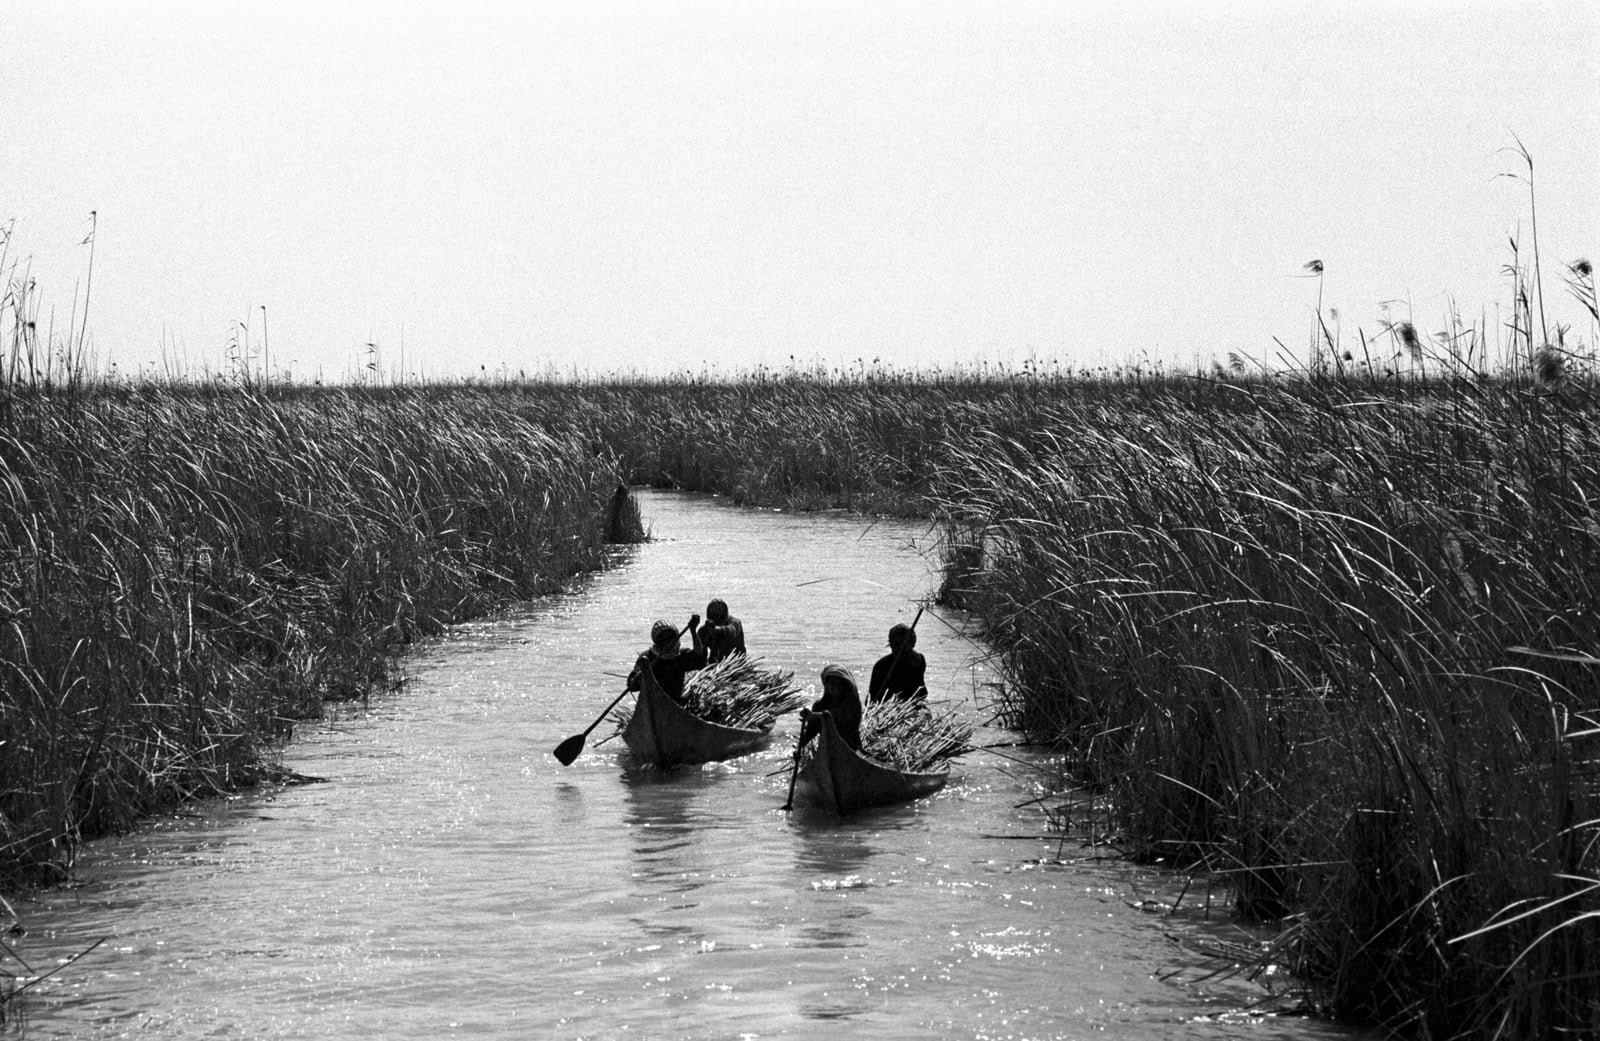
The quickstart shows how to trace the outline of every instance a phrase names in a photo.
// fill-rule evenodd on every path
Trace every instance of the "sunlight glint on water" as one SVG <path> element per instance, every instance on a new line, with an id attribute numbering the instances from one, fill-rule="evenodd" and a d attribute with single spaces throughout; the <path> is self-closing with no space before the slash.
<path id="1" fill-rule="evenodd" d="M 1203 990 L 1157 979 L 1186 959 L 1163 935 L 1174 923 L 1128 906 L 1158 880 L 1140 869 L 1069 847 L 1060 865 L 1055 840 L 1020 838 L 1044 831 L 1038 810 L 1013 808 L 1036 794 L 1029 768 L 989 754 L 968 756 L 953 783 L 933 799 L 843 823 L 782 811 L 796 720 L 785 718 L 770 749 L 732 763 L 665 775 L 627 770 L 603 723 L 573 766 L 562 769 L 549 750 L 588 724 L 617 692 L 655 617 L 680 623 L 718 595 L 744 620 L 752 652 L 814 684 L 821 665 L 838 660 L 864 677 L 894 621 L 910 621 L 934 580 L 916 546 L 934 540 L 923 525 L 743 510 L 706 498 L 650 493 L 644 512 L 658 539 L 571 595 L 530 604 L 417 649 L 405 692 L 327 726 L 307 728 L 285 756 L 291 768 L 329 781 L 200 807 L 85 853 L 79 889 L 55 891 L 22 911 L 31 931 L 20 950 L 39 970 L 104 936 L 106 945 L 39 988 L 25 1007 L 28 1038 L 822 1037 L 1115 1038 L 1332 1037 L 1332 1028 L 1293 1019 L 1251 1025 L 1211 1018 L 1260 993 L 1239 983 Z M 936 695 L 986 719 L 982 648 L 960 636 L 961 616 L 932 608 L 917 627 Z"/>

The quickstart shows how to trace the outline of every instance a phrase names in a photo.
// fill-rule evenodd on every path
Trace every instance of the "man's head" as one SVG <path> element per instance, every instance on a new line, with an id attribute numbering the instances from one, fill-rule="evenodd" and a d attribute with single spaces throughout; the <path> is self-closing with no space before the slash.
<path id="1" fill-rule="evenodd" d="M 729 617 L 729 611 L 725 602 L 720 599 L 713 599 L 708 604 L 706 610 L 707 621 L 718 625 L 725 624 Z"/>
<path id="2" fill-rule="evenodd" d="M 652 648 L 660 656 L 669 657 L 678 653 L 680 647 L 679 640 L 679 630 L 672 623 L 662 620 L 657 620 L 652 626 L 651 632 Z"/>
<path id="3" fill-rule="evenodd" d="M 898 651 L 903 649 L 908 650 L 914 648 L 916 641 L 916 633 L 912 627 L 903 623 L 897 623 L 889 629 L 888 644 L 891 649 Z"/>

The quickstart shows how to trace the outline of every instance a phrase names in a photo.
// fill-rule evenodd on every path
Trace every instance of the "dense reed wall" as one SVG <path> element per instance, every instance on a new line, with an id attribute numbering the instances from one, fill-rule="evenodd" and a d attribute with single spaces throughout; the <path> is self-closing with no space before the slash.
<path id="1" fill-rule="evenodd" d="M 847 509 L 900 516 L 927 516 L 932 494 L 952 451 L 969 433 L 999 423 L 1009 429 L 1028 430 L 1060 386 L 1022 380 L 908 375 L 853 379 L 803 374 L 723 382 L 685 381 L 518 385 L 507 389 L 523 398 L 523 408 L 545 419 L 573 422 L 619 456 L 631 483 L 727 494 L 737 501 L 804 509 Z"/>
<path id="2" fill-rule="evenodd" d="M 1066 401 L 1026 444 L 1002 432 L 979 432 L 955 452 L 940 503 L 969 536 L 979 567 L 961 582 L 1005 652 L 1014 722 L 1072 746 L 1083 778 L 1109 791 L 1125 843 L 1139 854 L 1226 871 L 1241 911 L 1289 923 L 1277 952 L 1314 985 L 1313 1000 L 1338 1016 L 1426 1037 L 1592 1035 L 1600 1031 L 1600 855 L 1600 729 L 1600 413 L 1591 388 L 1492 384 L 1381 389 L 1332 382 L 1175 393 L 1119 409 Z"/>
<path id="3" fill-rule="evenodd" d="M 551 590 L 576 571 L 601 565 L 606 537 L 627 538 L 628 501 L 616 501 L 617 463 L 566 428 L 545 428 L 482 394 L 233 389 L 214 387 L 32 389 L 16 385 L 0 390 L 0 877 L 49 877 L 67 864 L 81 836 L 124 826 L 145 811 L 196 794 L 231 789 L 263 776 L 270 748 L 294 719 L 317 715 L 323 697 L 358 697 L 387 679 L 388 654 L 395 646 L 513 599 Z"/>
<path id="4" fill-rule="evenodd" d="M 380 682 L 383 647 L 595 563 L 619 468 L 630 480 L 721 492 L 747 502 L 932 516 L 949 531 L 947 595 L 977 612 L 999 651 L 1006 685 L 999 708 L 1014 727 L 1070 750 L 1076 778 L 1109 795 L 1115 840 L 1134 855 L 1220 873 L 1242 913 L 1284 925 L 1264 959 L 1294 967 L 1320 1010 L 1415 1037 L 1600 1036 L 1600 391 L 1582 372 L 1542 380 L 1332 380 L 748 379 L 732 383 L 525 384 L 365 393 L 145 391 L 63 399 L 15 394 L 1 402 L 0 682 L 5 688 L 0 784 L 7 856 L 52 862 L 80 828 L 121 822 L 150 801 L 235 782 L 283 719 L 314 711 L 319 696 Z"/>
<path id="5" fill-rule="evenodd" d="M 1580 373 L 1552 379 L 1051 382 L 894 379 L 548 388 L 546 400 L 582 401 L 599 438 L 615 445 L 635 476 L 759 501 L 937 515 L 950 529 L 948 594 L 980 613 L 1004 658 L 1004 713 L 1015 727 L 1072 749 L 1077 777 L 1110 795 L 1117 841 L 1134 855 L 1221 873 L 1243 914 L 1283 921 L 1281 939 L 1261 957 L 1290 965 L 1309 983 L 1308 1000 L 1331 1014 L 1421 1037 L 1600 1036 L 1600 446 L 1600 398 Z"/>

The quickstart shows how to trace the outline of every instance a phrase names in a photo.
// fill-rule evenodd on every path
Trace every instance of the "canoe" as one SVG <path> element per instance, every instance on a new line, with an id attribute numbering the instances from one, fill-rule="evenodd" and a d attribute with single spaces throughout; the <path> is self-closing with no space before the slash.
<path id="1" fill-rule="evenodd" d="M 829 713 L 824 712 L 821 730 L 799 775 L 796 791 L 809 802 L 840 816 L 846 816 L 867 809 L 887 806 L 932 794 L 944 786 L 949 777 L 948 770 L 928 773 L 903 771 L 878 762 L 850 748 L 838 733 Z"/>
<path id="2" fill-rule="evenodd" d="M 632 714 L 622 734 L 622 739 L 637 760 L 660 768 L 720 761 L 747 754 L 766 745 L 771 739 L 771 724 L 753 729 L 729 727 L 707 721 L 695 716 L 672 699 L 646 674 Z"/>

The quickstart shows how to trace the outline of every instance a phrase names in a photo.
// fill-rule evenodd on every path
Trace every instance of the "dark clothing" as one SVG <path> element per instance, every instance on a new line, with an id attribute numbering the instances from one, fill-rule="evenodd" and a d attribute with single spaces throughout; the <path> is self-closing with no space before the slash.
<path id="1" fill-rule="evenodd" d="M 853 689 L 845 692 L 826 692 L 809 708 L 812 713 L 827 711 L 831 714 L 833 723 L 841 738 L 854 750 L 859 750 L 861 745 L 862 706 L 858 696 Z M 805 745 L 819 732 L 820 720 L 810 719 L 803 724 L 800 745 Z"/>
<path id="2" fill-rule="evenodd" d="M 742 654 L 746 653 L 744 634 L 741 621 L 735 617 L 730 616 L 722 623 L 707 622 L 700 627 L 699 633 L 707 651 L 709 663 L 719 662 L 735 653 Z"/>
<path id="3" fill-rule="evenodd" d="M 684 699 L 685 678 L 687 673 L 704 667 L 707 663 L 706 651 L 702 648 L 684 651 L 669 657 L 663 657 L 652 648 L 641 654 L 627 680 L 626 689 L 632 691 L 640 690 L 644 671 L 648 669 L 656 682 L 670 698 L 681 704 Z"/>
<path id="4" fill-rule="evenodd" d="M 869 702 L 892 699 L 925 700 L 927 696 L 925 684 L 926 661 L 922 653 L 908 649 L 887 654 L 875 663 L 869 681 Z"/>

